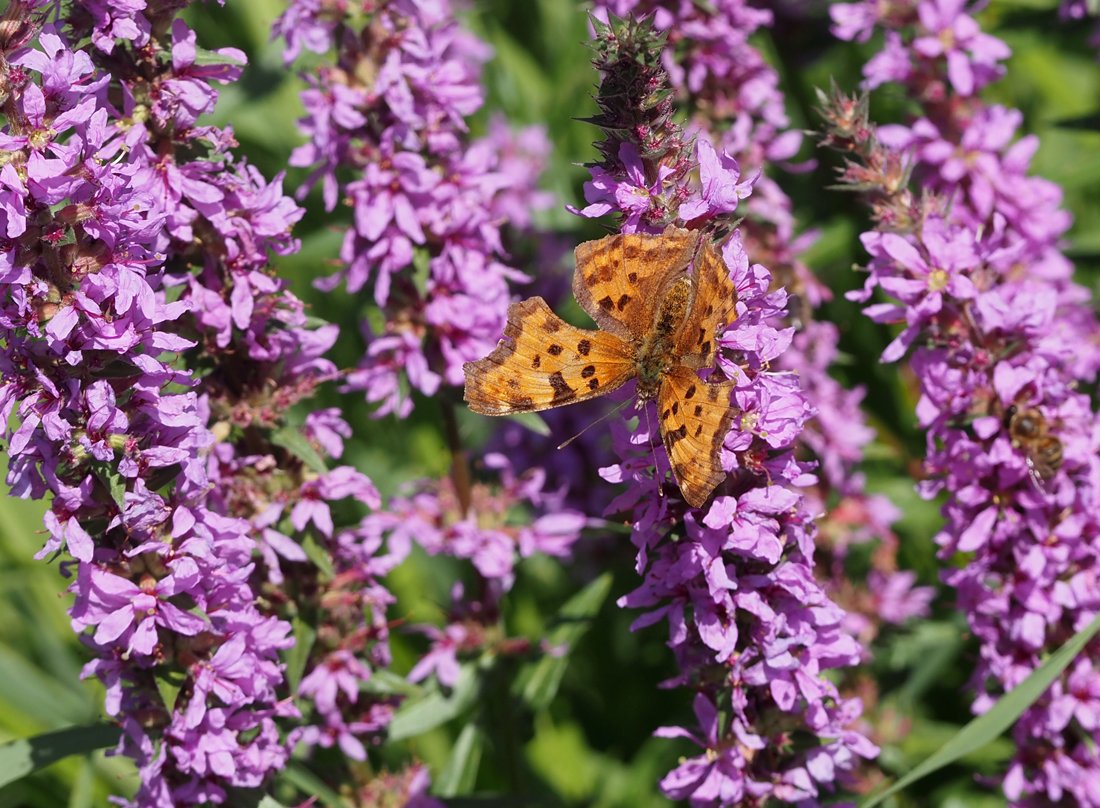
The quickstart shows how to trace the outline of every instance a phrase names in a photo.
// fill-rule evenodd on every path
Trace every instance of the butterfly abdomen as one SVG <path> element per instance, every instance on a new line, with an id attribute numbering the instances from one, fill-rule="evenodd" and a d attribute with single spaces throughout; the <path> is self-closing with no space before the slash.
<path id="1" fill-rule="evenodd" d="M 673 359 L 674 338 L 686 316 L 691 302 L 692 279 L 686 275 L 682 275 L 668 286 L 655 316 L 652 329 L 638 347 L 637 356 L 637 397 L 643 401 L 655 398 L 663 375 Z"/>

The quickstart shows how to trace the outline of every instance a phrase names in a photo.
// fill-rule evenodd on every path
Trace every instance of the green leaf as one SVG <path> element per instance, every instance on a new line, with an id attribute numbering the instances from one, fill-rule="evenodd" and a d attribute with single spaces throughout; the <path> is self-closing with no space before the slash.
<path id="1" fill-rule="evenodd" d="M 159 693 L 165 705 L 169 711 L 173 711 L 180 692 L 187 678 L 185 672 L 179 669 L 160 665 L 154 672 L 154 679 Z"/>
<path id="2" fill-rule="evenodd" d="M 334 572 L 331 556 L 328 552 L 321 544 L 317 542 L 312 532 L 304 536 L 301 543 L 303 550 L 311 562 L 329 579 L 333 578 Z"/>
<path id="3" fill-rule="evenodd" d="M 117 727 L 107 724 L 97 724 L 92 726 L 73 727 L 7 743 L 0 745 L 0 787 L 41 769 L 71 755 L 84 754 L 116 745 L 121 733 Z"/>
<path id="4" fill-rule="evenodd" d="M 327 472 L 328 468 L 324 460 L 298 428 L 288 425 L 271 432 L 270 439 L 272 443 L 285 449 L 304 463 L 307 467 L 320 474 Z"/>
<path id="5" fill-rule="evenodd" d="M 226 54 L 195 46 L 194 64 L 198 66 L 212 66 L 229 65 L 238 66 L 244 68 L 247 64 L 247 60 L 238 59 Z"/>
<path id="6" fill-rule="evenodd" d="M 291 763 L 281 774 L 280 778 L 291 784 L 309 796 L 318 798 L 322 803 L 330 808 L 346 808 L 347 804 L 340 795 L 316 775 L 300 764 Z"/>
<path id="7" fill-rule="evenodd" d="M 126 481 L 116 468 L 103 463 L 98 463 L 93 467 L 96 475 L 108 490 L 112 499 L 121 510 L 125 508 Z"/>
<path id="8" fill-rule="evenodd" d="M 292 619 L 293 635 L 296 643 L 286 652 L 286 673 L 291 692 L 296 693 L 316 638 L 316 630 L 298 614 Z"/>
<path id="9" fill-rule="evenodd" d="M 448 696 L 439 691 L 431 691 L 424 698 L 407 700 L 397 711 L 389 729 L 389 739 L 394 742 L 418 735 L 441 725 L 460 715 L 473 705 L 477 698 L 478 691 L 477 684 L 478 675 L 473 664 L 466 664 L 461 667 L 458 680 L 452 692 Z"/>
<path id="10" fill-rule="evenodd" d="M 269 795 L 265 795 L 258 804 L 257 808 L 287 808 L 284 805 Z"/>
<path id="11" fill-rule="evenodd" d="M 587 586 L 563 605 L 556 618 L 556 626 L 548 633 L 547 644 L 557 652 L 544 656 L 530 668 L 530 675 L 521 683 L 520 698 L 534 710 L 546 709 L 556 696 L 569 660 L 569 654 L 587 631 L 609 594 L 612 583 L 612 574 L 605 573 Z"/>
<path id="12" fill-rule="evenodd" d="M 549 436 L 551 433 L 551 429 L 542 416 L 537 413 L 531 412 L 526 413 L 517 413 L 507 416 L 507 418 L 534 433 L 540 436 Z"/>
<path id="13" fill-rule="evenodd" d="M 363 686 L 365 692 L 377 695 L 388 695 L 419 696 L 425 693 L 425 689 L 388 669 L 380 669 L 372 672 L 371 676 Z"/>
<path id="14" fill-rule="evenodd" d="M 415 286 L 422 296 L 426 296 L 427 292 L 427 285 L 430 278 L 430 254 L 426 247 L 414 247 L 412 263 L 413 269 L 413 281 Z"/>
<path id="15" fill-rule="evenodd" d="M 465 726 L 455 744 L 448 762 L 436 781 L 436 792 L 439 796 L 448 797 L 471 792 L 476 784 L 478 770 L 486 742 L 485 734 L 478 724 L 470 723 Z"/>
<path id="16" fill-rule="evenodd" d="M 1012 725 L 1020 715 L 1038 699 L 1100 629 L 1100 614 L 1094 620 L 1049 657 L 1046 662 L 1033 672 L 1018 686 L 1006 694 L 987 712 L 971 721 L 936 752 L 883 792 L 870 798 L 861 804 L 861 808 L 873 808 L 885 799 L 924 777 L 954 762 L 993 741 Z"/>

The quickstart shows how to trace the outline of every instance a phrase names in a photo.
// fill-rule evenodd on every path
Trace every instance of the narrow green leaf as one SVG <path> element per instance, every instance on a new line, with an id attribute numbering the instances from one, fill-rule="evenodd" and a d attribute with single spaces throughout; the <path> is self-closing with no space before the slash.
<path id="1" fill-rule="evenodd" d="M 291 692 L 296 693 L 316 638 L 316 629 L 298 615 L 292 619 L 293 635 L 296 643 L 286 652 L 287 680 L 290 686 Z"/>
<path id="2" fill-rule="evenodd" d="M 327 550 L 319 543 L 318 543 L 311 531 L 304 536 L 301 543 L 303 550 L 309 559 L 327 578 L 331 579 L 334 574 L 334 570 L 331 557 Z"/>
<path id="3" fill-rule="evenodd" d="M 435 783 L 437 793 L 443 797 L 450 797 L 470 792 L 474 789 L 486 740 L 484 733 L 476 723 L 470 723 L 464 727 L 452 750 L 449 760 Z"/>
<path id="4" fill-rule="evenodd" d="M 319 474 L 327 472 L 328 468 L 324 460 L 298 428 L 288 425 L 271 432 L 270 439 L 272 443 L 285 449 L 302 461 L 308 467 Z"/>
<path id="5" fill-rule="evenodd" d="M 378 695 L 389 695 L 420 696 L 425 692 L 424 688 L 387 669 L 381 669 L 372 672 L 370 679 L 362 686 L 365 692 Z"/>
<path id="6" fill-rule="evenodd" d="M 547 643 L 554 651 L 553 655 L 544 656 L 530 668 L 530 675 L 521 681 L 520 699 L 534 710 L 546 709 L 556 696 L 568 662 L 570 653 L 590 627 L 592 620 L 600 610 L 611 589 L 612 579 L 611 574 L 605 574 L 596 579 L 563 605 L 556 618 L 556 625 L 548 634 Z"/>
<path id="7" fill-rule="evenodd" d="M 200 47 L 195 47 L 194 52 L 194 64 L 198 66 L 211 66 L 230 65 L 242 67 L 247 67 L 247 60 L 238 59 L 224 53 L 220 53 Z"/>
<path id="8" fill-rule="evenodd" d="M 428 282 L 430 278 L 430 254 L 426 247 L 415 247 L 413 251 L 413 257 L 412 261 L 413 269 L 413 281 L 415 286 L 422 296 L 426 296 Z"/>
<path id="9" fill-rule="evenodd" d="M 108 490 L 112 499 L 120 509 L 125 509 L 126 482 L 117 469 L 104 463 L 95 463 L 94 470 L 96 475 Z"/>
<path id="10" fill-rule="evenodd" d="M 549 436 L 551 433 L 551 429 L 542 416 L 537 413 L 529 412 L 531 413 L 516 413 L 508 416 L 508 420 L 512 421 L 540 436 Z"/>
<path id="11" fill-rule="evenodd" d="M 187 678 L 185 673 L 179 669 L 163 666 L 157 668 L 154 673 L 154 679 L 158 690 L 165 705 L 170 711 L 174 709 L 180 692 Z"/>
<path id="12" fill-rule="evenodd" d="M 1038 699 L 1100 629 L 1100 614 L 1093 621 L 1056 651 L 1018 686 L 1003 696 L 989 711 L 969 722 L 951 740 L 885 791 L 870 798 L 861 804 L 861 808 L 873 808 L 887 798 L 933 772 L 975 751 L 995 739 L 1011 726 L 1022 713 Z"/>
<path id="13" fill-rule="evenodd" d="M 81 727 L 72 727 L 0 745 L 0 787 L 41 769 L 71 755 L 85 754 L 117 744 L 121 731 L 116 727 L 106 723 Z"/>
<path id="14" fill-rule="evenodd" d="M 319 799 L 321 803 L 331 808 L 346 808 L 347 804 L 338 793 L 312 772 L 300 764 L 292 763 L 281 773 L 280 778 L 286 781 L 308 795 Z"/>
<path id="15" fill-rule="evenodd" d="M 452 692 L 448 696 L 438 691 L 431 691 L 424 698 L 407 700 L 397 711 L 389 729 L 389 739 L 393 742 L 421 734 L 445 723 L 465 712 L 477 699 L 477 674 L 473 665 L 466 664 L 461 667 L 458 680 Z"/>
<path id="16" fill-rule="evenodd" d="M 287 808 L 284 805 L 269 795 L 265 795 L 258 804 L 257 808 Z"/>

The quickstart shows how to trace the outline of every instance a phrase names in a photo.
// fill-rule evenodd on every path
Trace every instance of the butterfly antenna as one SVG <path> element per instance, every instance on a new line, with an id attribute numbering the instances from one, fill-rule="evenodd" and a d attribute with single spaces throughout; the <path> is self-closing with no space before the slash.
<path id="1" fill-rule="evenodd" d="M 627 404 L 631 403 L 629 399 L 617 405 L 606 413 L 590 423 L 583 428 L 577 433 L 556 447 L 560 450 L 566 447 L 594 426 L 605 421 L 623 409 Z"/>
<path id="2" fill-rule="evenodd" d="M 647 402 L 642 404 L 646 415 L 648 443 L 650 447 L 654 468 L 654 480 L 658 482 L 657 489 L 659 497 L 663 497 L 663 484 L 657 480 L 657 476 L 659 467 L 655 447 L 653 443 L 653 434 Z"/>

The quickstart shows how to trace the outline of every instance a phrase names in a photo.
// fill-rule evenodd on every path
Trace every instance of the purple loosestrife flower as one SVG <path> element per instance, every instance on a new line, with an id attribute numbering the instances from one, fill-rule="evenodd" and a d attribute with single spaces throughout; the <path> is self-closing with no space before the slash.
<path id="1" fill-rule="evenodd" d="M 304 45 L 317 53 L 335 47 L 336 65 L 307 78 L 312 87 L 302 97 L 309 116 L 301 124 L 309 141 L 294 153 L 291 164 L 314 167 L 311 182 L 322 181 L 326 208 L 334 208 L 341 189 L 336 170 L 352 168 L 358 176 L 342 190 L 353 210 L 353 224 L 340 251 L 344 269 L 317 285 L 330 290 L 344 280 L 352 293 L 370 286 L 387 323 L 381 333 L 369 335 L 370 343 L 360 368 L 348 376 L 346 389 L 365 391 L 369 401 L 380 404 L 374 414 L 407 416 L 413 405 L 404 383 L 431 396 L 440 384 L 461 385 L 463 364 L 485 354 L 499 339 L 510 298 L 507 281 L 523 277 L 508 267 L 501 227 L 506 219 L 523 228 L 530 219 L 514 217 L 514 210 L 545 206 L 549 199 L 534 188 L 545 151 L 544 138 L 535 130 L 513 135 L 497 122 L 483 141 L 470 140 L 465 120 L 483 104 L 477 75 L 488 54 L 484 45 L 458 27 L 448 2 L 427 4 L 390 0 L 369 11 L 359 36 L 330 41 L 337 23 L 352 25 L 348 10 L 296 1 L 276 25 L 276 32 L 288 37 L 290 58 Z"/>
<path id="2" fill-rule="evenodd" d="M 428 770 L 423 764 L 413 764 L 399 773 L 384 772 L 358 791 L 357 797 L 360 805 L 400 805 L 406 808 L 444 808 L 444 804 L 428 796 L 427 792 L 430 782 Z"/>
<path id="3" fill-rule="evenodd" d="M 579 537 L 587 521 L 581 513 L 562 508 L 562 492 L 544 492 L 545 474 L 538 468 L 517 476 L 504 455 L 490 454 L 484 458 L 485 466 L 499 473 L 500 483 L 495 486 L 477 483 L 469 494 L 469 504 L 464 506 L 451 480 L 425 481 L 412 496 L 395 498 L 389 505 L 389 510 L 368 516 L 363 526 L 375 536 L 386 536 L 390 545 L 405 548 L 415 543 L 432 555 L 443 554 L 470 561 L 485 579 L 501 582 L 507 591 L 514 577 L 514 565 L 520 559 L 538 553 L 561 557 L 569 555 L 571 546 Z M 542 512 L 529 523 L 514 524 L 508 517 L 510 510 L 521 505 Z"/>
<path id="4" fill-rule="evenodd" d="M 817 568 L 830 595 L 858 612 L 846 618 L 849 629 L 858 624 L 861 638 L 870 641 L 876 632 L 878 595 L 864 587 L 853 587 L 843 563 L 847 543 L 880 540 L 873 562 L 881 567 L 865 585 L 877 589 L 890 584 L 899 599 L 914 586 L 912 576 L 897 572 L 893 556 L 896 540 L 889 528 L 890 520 L 871 517 L 892 512 L 888 502 L 862 494 L 863 479 L 855 470 L 870 434 L 856 400 L 852 401 L 818 361 L 822 355 L 830 362 L 835 354 L 824 350 L 815 357 L 813 347 L 826 327 L 812 322 L 813 309 L 832 295 L 799 257 L 817 239 L 814 232 L 797 235 L 791 202 L 776 180 L 763 171 L 767 162 L 789 161 L 800 148 L 801 133 L 790 128 L 777 73 L 749 41 L 755 30 L 772 25 L 772 13 L 735 0 L 704 4 L 675 0 L 617 0 L 597 4 L 596 14 L 651 14 L 653 25 L 668 37 L 660 57 L 675 96 L 689 112 L 690 130 L 700 134 L 695 150 L 702 188 L 679 206 L 679 217 L 693 227 L 727 219 L 741 201 L 741 235 L 747 251 L 772 270 L 773 283 L 798 296 L 791 315 L 806 332 L 789 347 L 778 366 L 798 372 L 806 395 L 818 407 L 819 417 L 803 430 L 800 456 L 814 457 L 821 466 L 817 486 L 805 488 L 812 512 L 822 514 L 823 532 L 836 552 Z M 916 588 L 908 608 L 897 608 L 898 614 L 919 614 L 930 598 L 931 590 Z M 843 422 L 845 429 L 828 429 L 829 419 Z M 834 503 L 838 517 L 834 523 L 825 503 Z M 851 522 L 856 515 L 870 519 L 868 525 Z"/>
<path id="5" fill-rule="evenodd" d="M 857 767 L 858 759 L 876 755 L 874 746 L 847 726 L 859 716 L 859 702 L 843 698 L 822 674 L 828 669 L 857 664 L 862 652 L 844 628 L 844 612 L 829 600 L 812 573 L 813 523 L 799 489 L 813 483 L 813 476 L 795 460 L 790 450 L 812 412 L 792 374 L 766 369 L 789 346 L 791 331 L 769 325 L 786 304 L 786 294 L 768 291 L 770 276 L 760 265 L 751 265 L 736 236 L 723 250 L 738 292 L 738 317 L 721 337 L 720 372 L 738 382 L 732 404 L 743 412 L 722 448 L 723 464 L 732 474 L 706 509 L 686 512 L 673 495 L 659 496 L 664 470 L 654 477 L 636 444 L 651 442 L 643 427 L 633 436 L 618 429 L 614 446 L 624 460 L 606 476 L 631 481 L 631 488 L 611 506 L 613 510 L 628 509 L 644 582 L 620 604 L 645 610 L 635 628 L 668 620 L 670 643 L 682 671 L 669 685 L 710 682 L 695 698 L 700 730 L 663 728 L 661 735 L 694 737 L 707 753 L 684 763 L 661 783 L 668 796 L 701 804 L 733 805 L 770 798 L 812 804 Z M 756 749 L 783 749 L 787 732 L 808 731 L 823 739 L 813 753 L 760 757 Z"/>
<path id="6" fill-rule="evenodd" d="M 591 180 L 585 183 L 584 192 L 589 204 L 583 209 L 571 211 L 586 217 L 597 218 L 617 210 L 625 216 L 620 226 L 622 232 L 659 232 L 661 227 L 649 221 L 656 214 L 663 217 L 669 209 L 669 203 L 661 198 L 666 192 L 666 182 L 676 171 L 668 166 L 658 166 L 655 178 L 650 183 L 645 176 L 645 168 L 636 147 L 625 141 L 619 148 L 618 161 L 624 176 L 620 177 L 598 166 L 593 167 Z M 674 197 L 677 192 L 674 187 L 672 191 Z M 647 221 L 643 226 L 643 216 Z"/>
<path id="7" fill-rule="evenodd" d="M 766 162 L 787 161 L 798 152 L 802 133 L 789 127 L 777 73 L 749 41 L 753 32 L 772 23 L 772 14 L 768 10 L 753 8 L 741 0 L 723 0 L 705 5 L 684 0 L 602 0 L 596 4 L 595 14 L 603 20 L 609 12 L 620 17 L 651 15 L 652 24 L 668 41 L 658 55 L 666 73 L 670 92 L 669 103 L 676 99 L 689 110 L 689 131 L 706 133 L 715 153 L 736 161 L 748 178 L 758 174 Z M 764 244 L 773 240 L 764 235 L 773 228 L 793 232 L 793 221 L 785 195 L 770 177 L 758 176 L 754 195 L 746 199 L 745 241 Z M 773 261 L 768 263 L 785 277 L 788 269 Z"/>
<path id="8" fill-rule="evenodd" d="M 652 469 L 652 436 L 642 418 L 634 431 L 612 423 L 613 447 L 621 461 L 601 470 L 607 480 L 629 483 L 607 511 L 628 514 L 644 582 L 619 604 L 644 609 L 636 628 L 668 620 L 670 644 L 682 672 L 667 683 L 697 688 L 696 713 L 700 729 L 663 728 L 660 735 L 692 737 L 706 752 L 685 762 L 661 782 L 666 795 L 701 805 L 760 804 L 769 798 L 811 804 L 855 770 L 861 757 L 874 757 L 875 746 L 847 726 L 859 717 L 860 702 L 842 697 L 823 671 L 857 664 L 862 651 L 846 629 L 844 612 L 832 603 L 813 576 L 813 522 L 801 491 L 815 479 L 794 457 L 793 446 L 813 412 L 793 374 L 770 369 L 790 345 L 794 330 L 781 324 L 788 300 L 785 290 L 770 292 L 771 273 L 749 260 L 738 230 L 722 250 L 737 292 L 737 317 L 717 339 L 721 349 L 715 376 L 737 382 L 730 405 L 741 413 L 721 449 L 722 465 L 730 474 L 707 507 L 688 511 L 675 494 L 664 495 L 668 459 L 659 451 Z M 696 153 L 705 165 L 699 190 L 685 184 L 675 197 L 679 204 L 665 214 L 704 222 L 729 220 L 752 183 L 741 183 L 737 164 L 700 134 Z M 632 24 L 597 27 L 601 89 L 631 86 L 639 65 L 659 79 L 652 65 L 661 52 L 659 42 Z M 599 148 L 606 157 L 634 114 L 621 99 L 594 120 L 608 135 Z M 787 732 L 808 731 L 824 740 L 812 754 L 757 755 L 758 749 L 787 750 Z M 661 165 L 693 164 L 669 117 L 652 138 L 680 149 L 663 155 Z M 655 23 L 673 28 L 674 14 L 657 11 Z M 659 98 L 663 87 L 649 82 L 646 91 Z M 629 48 L 643 42 L 650 52 L 639 56 Z"/>
<path id="9" fill-rule="evenodd" d="M 865 389 L 844 390 L 827 372 L 838 354 L 838 329 L 831 322 L 808 322 L 795 337 L 789 350 L 775 362 L 777 369 L 798 371 L 801 388 L 816 405 L 816 411 L 799 438 L 817 462 L 818 485 L 805 491 L 811 513 L 819 513 L 816 564 L 819 577 L 829 593 L 848 613 L 846 626 L 865 647 L 871 645 L 881 623 L 901 624 L 914 617 L 925 616 L 934 592 L 933 588 L 915 586 L 915 574 L 897 569 L 896 554 L 899 541 L 890 528 L 901 514 L 886 498 L 865 493 L 863 476 L 854 472 L 875 432 L 863 424 L 859 405 Z M 844 564 L 850 546 L 877 541 L 866 582 L 857 582 Z"/>
<path id="10" fill-rule="evenodd" d="M 602 74 L 596 102 L 600 112 L 587 121 L 603 129 L 604 139 L 596 144 L 604 160 L 589 166 L 592 178 L 583 188 L 588 205 L 581 210 L 568 206 L 569 211 L 587 217 L 600 217 L 612 211 L 623 215 L 622 231 L 659 233 L 671 222 L 688 192 L 684 179 L 694 164 L 680 127 L 673 119 L 674 110 L 667 71 L 660 61 L 660 36 L 649 24 L 632 21 L 618 25 L 601 22 L 598 15 L 592 18 L 596 34 L 594 67 Z"/>
<path id="11" fill-rule="evenodd" d="M 837 94 L 826 100 L 827 140 L 842 146 L 852 159 L 842 178 L 870 191 L 879 227 L 862 238 L 871 259 L 866 287 L 852 296 L 866 302 L 879 286 L 898 302 L 869 304 L 866 313 L 880 322 L 903 322 L 905 327 L 883 358 L 908 358 L 921 389 L 916 416 L 928 435 L 927 479 L 919 488 L 928 498 L 945 492 L 944 525 L 936 539 L 944 559 L 953 561 L 942 577 L 954 588 L 980 646 L 980 662 L 971 681 L 977 692 L 974 711 L 983 712 L 1096 613 L 1095 598 L 1080 595 L 1083 582 L 1094 578 L 1100 476 L 1097 463 L 1096 413 L 1075 385 L 1095 376 L 1098 358 L 1095 318 L 1083 304 L 1088 295 L 1071 281 L 1072 267 L 1056 246 L 1069 221 L 1058 205 L 1060 194 L 1050 182 L 1025 175 L 1034 141 L 1010 142 L 1019 116 L 1013 111 L 983 106 L 975 97 L 919 95 L 917 87 L 945 86 L 946 64 L 925 59 L 920 70 L 902 78 L 924 103 L 921 118 L 907 129 L 892 127 L 880 143 L 866 117 L 865 105 Z M 1002 784 L 1011 805 L 1070 800 L 1079 805 L 1099 804 L 1091 788 L 1100 764 L 1093 748 L 1067 727 L 1063 717 L 1069 676 L 1079 683 L 1097 667 L 1098 652 L 1092 647 L 1019 720 L 1013 733 L 1019 747 Z M 892 169 L 908 159 L 915 163 L 920 201 Z M 904 43 L 921 34 L 904 28 L 896 39 Z M 1031 202 L 1026 213 L 1018 206 L 1021 198 Z"/>
<path id="12" fill-rule="evenodd" d="M 221 803 L 231 788 L 258 788 L 288 760 L 287 742 L 276 725 L 299 712 L 288 697 L 278 653 L 291 645 L 290 626 L 254 586 L 265 586 L 253 553 L 276 579 L 278 557 L 294 575 L 305 570 L 305 554 L 292 538 L 295 508 L 307 503 L 297 521 L 351 556 L 340 568 L 383 613 L 389 595 L 369 578 L 377 547 L 357 546 L 322 501 L 356 497 L 370 507 L 378 503 L 370 482 L 345 467 L 307 476 L 296 458 L 260 452 L 267 430 L 284 423 L 286 409 L 336 373 L 322 355 L 337 337 L 334 327 L 309 328 L 301 305 L 271 273 L 267 258 L 298 248 L 288 231 L 303 212 L 259 172 L 229 155 L 230 133 L 197 124 L 217 98 L 207 82 L 230 82 L 240 73 L 239 53 L 222 52 L 228 63 L 197 62 L 193 34 L 160 5 L 82 4 L 76 7 L 65 29 L 45 29 L 33 49 L 33 25 L 4 41 L 4 121 L 0 139 L 9 156 L 0 174 L 5 236 L 0 284 L 0 408 L 8 427 L 9 484 L 19 496 L 50 497 L 44 554 L 67 548 L 77 560 L 72 625 L 95 657 L 83 671 L 105 682 L 108 711 L 124 730 L 118 751 L 134 758 L 141 778 L 133 806 Z M 348 429 L 332 412 L 308 422 L 308 433 L 330 448 Z M 371 665 L 388 664 L 384 623 L 359 634 Z M 147 43 L 136 51 L 112 40 L 131 19 Z M 175 703 L 166 703 L 157 682 L 167 674 L 183 682 Z M 74 52 L 68 43 L 91 35 L 100 50 Z M 170 47 L 152 34 L 171 29 L 173 43 Z M 33 20 L 32 4 L 16 4 L 24 19 Z M 362 629 L 363 610 L 351 624 Z"/>
<path id="13" fill-rule="evenodd" d="M 954 90 L 961 96 L 971 96 L 977 88 L 1000 78 L 1004 71 L 999 62 L 1010 55 L 1010 50 L 1003 42 L 982 32 L 974 19 L 963 12 L 968 0 L 923 0 L 917 6 L 917 15 L 925 33 L 912 41 L 911 47 L 914 54 L 929 60 L 945 59 L 947 68 L 946 72 Z"/>

